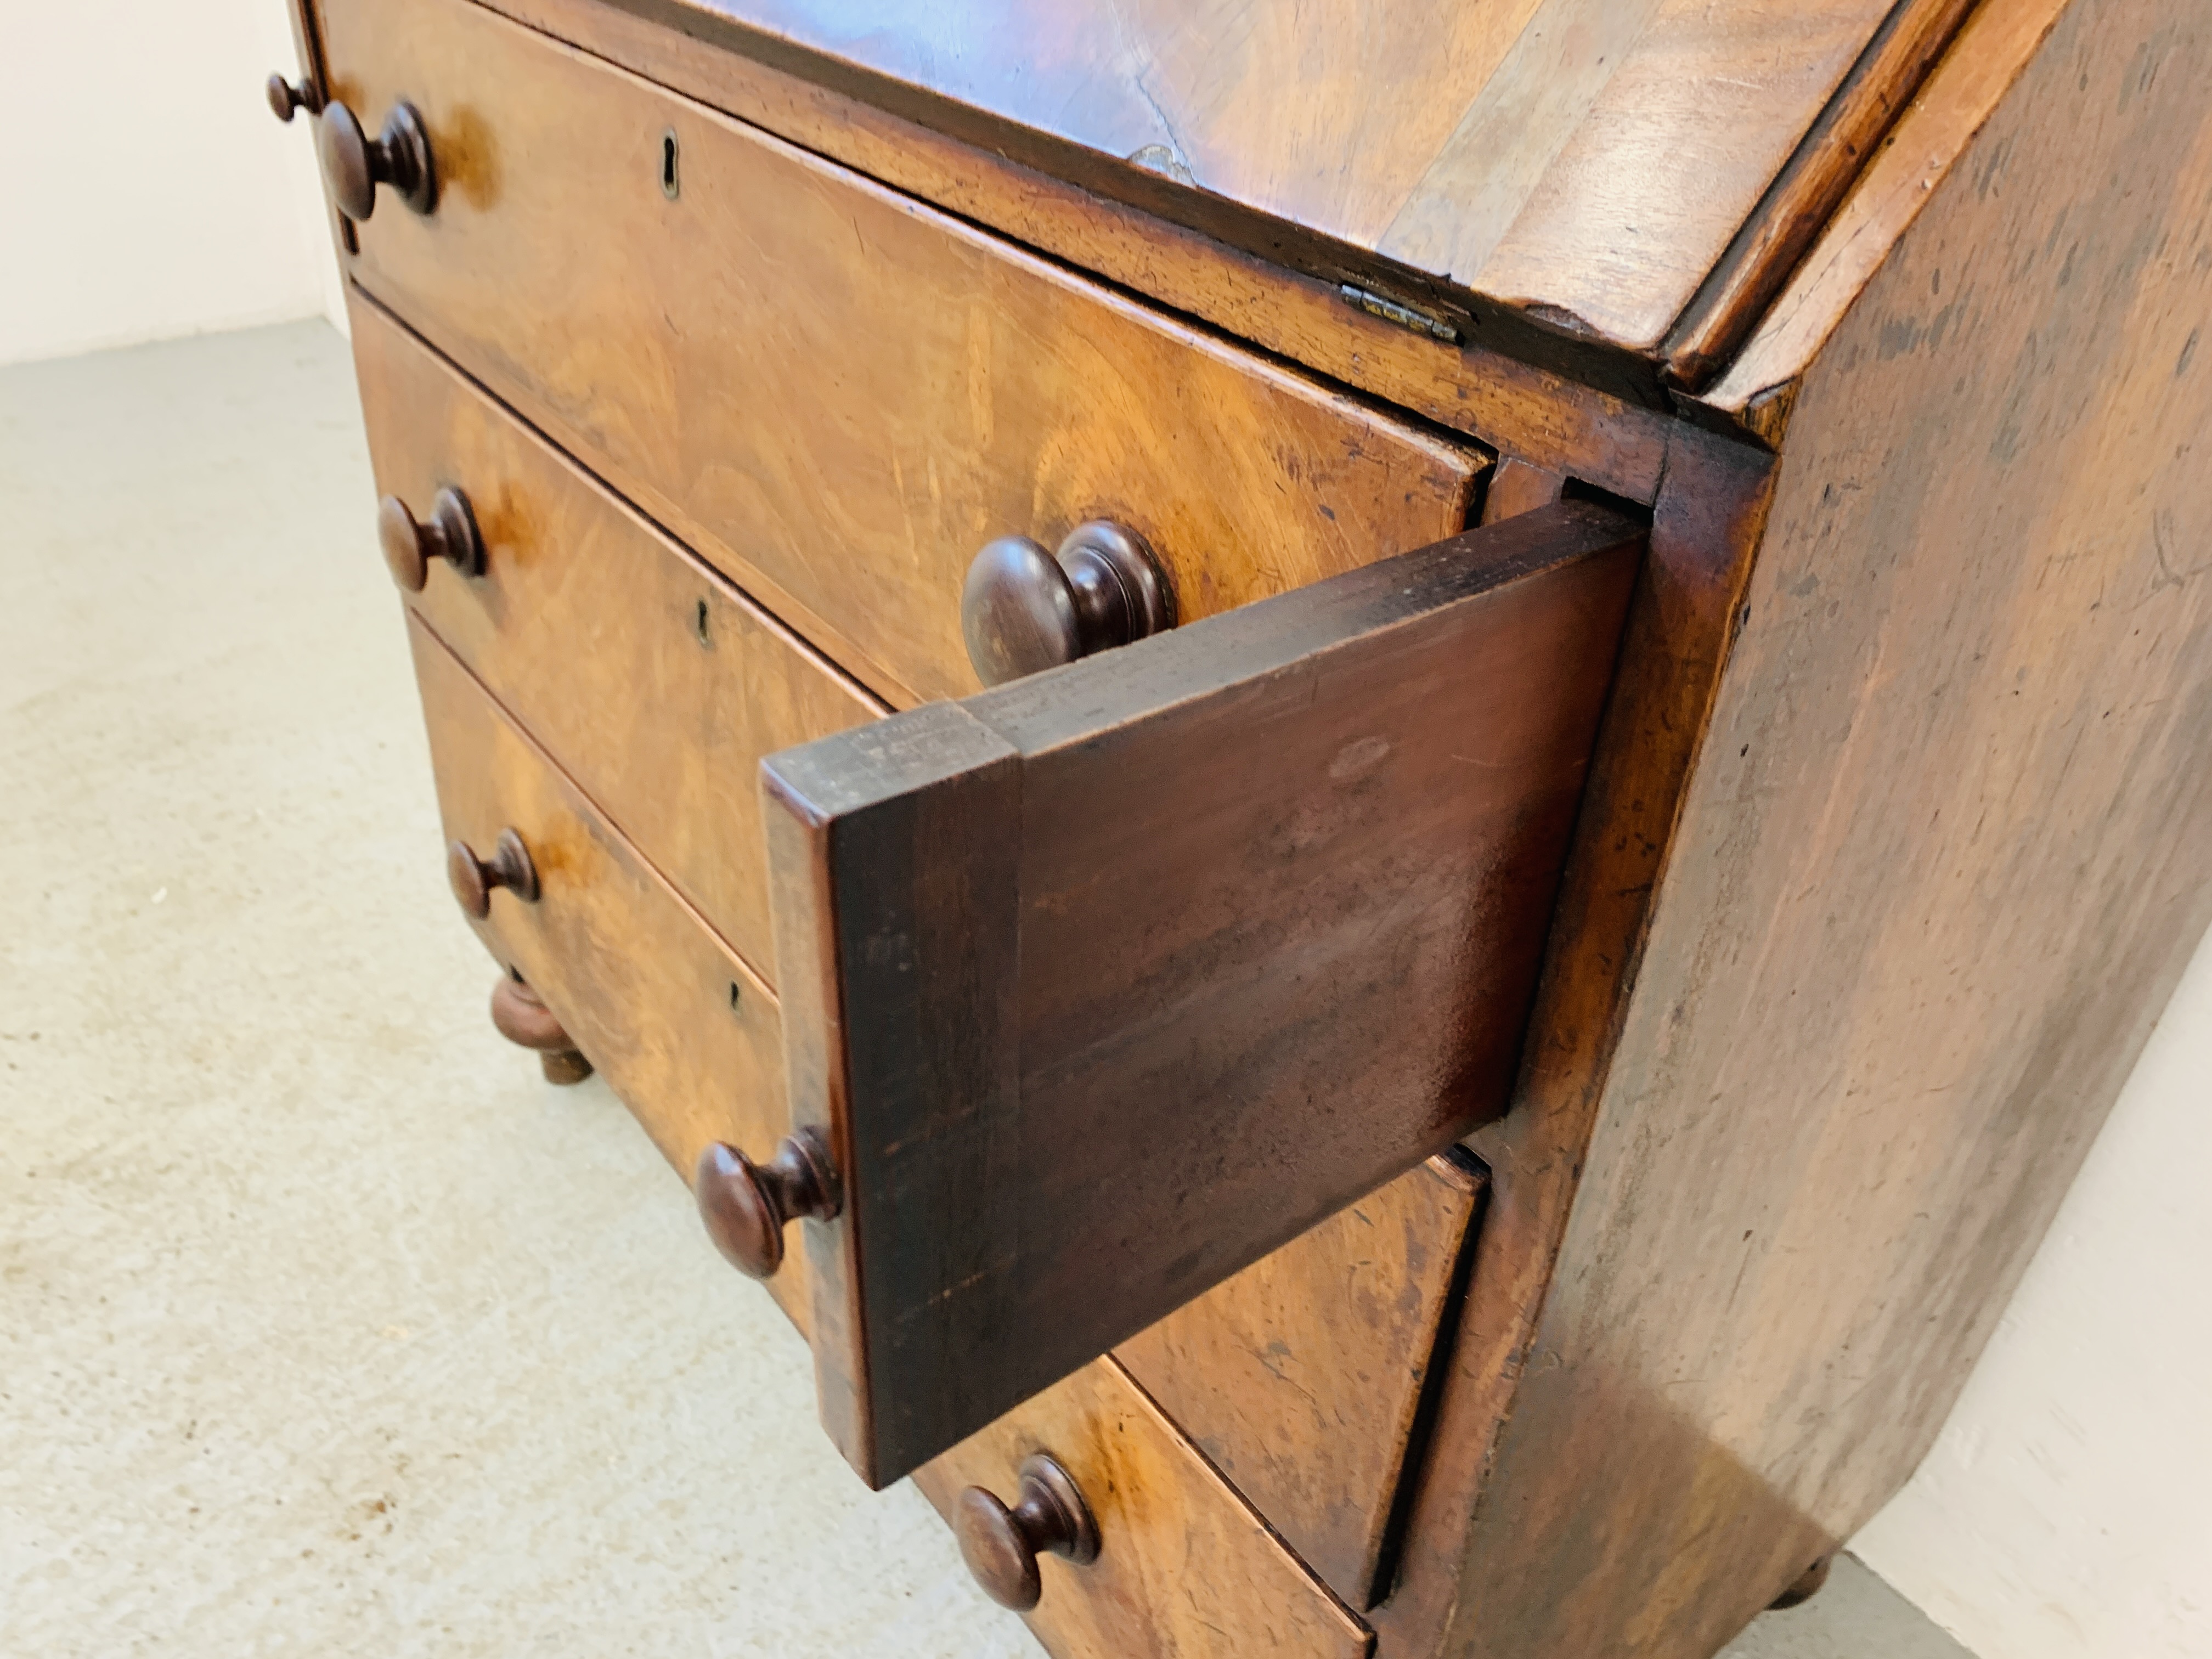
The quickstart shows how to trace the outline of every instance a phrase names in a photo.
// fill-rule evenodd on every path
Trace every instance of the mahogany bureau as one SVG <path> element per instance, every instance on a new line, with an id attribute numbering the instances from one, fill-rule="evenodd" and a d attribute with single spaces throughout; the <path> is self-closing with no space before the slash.
<path id="1" fill-rule="evenodd" d="M 1507 0 L 1088 5 L 1029 0 L 307 0 L 295 10 L 303 79 L 270 85 L 280 116 L 312 115 L 345 269 L 385 553 L 405 602 L 457 898 L 499 967 L 493 1018 L 562 1082 L 599 1070 L 690 1185 L 710 1237 L 808 1336 L 823 1428 L 871 1486 L 915 1474 L 981 1580 L 1057 1656 L 1710 1656 L 1766 1605 L 1814 1589 L 1827 1557 L 1904 1481 L 1938 1429 L 2212 908 L 2212 17 L 2177 0 Z"/>

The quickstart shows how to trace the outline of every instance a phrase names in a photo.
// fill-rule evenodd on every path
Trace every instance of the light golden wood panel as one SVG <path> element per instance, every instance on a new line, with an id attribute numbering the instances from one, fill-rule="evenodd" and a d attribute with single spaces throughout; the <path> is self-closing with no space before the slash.
<path id="1" fill-rule="evenodd" d="M 947 1518 L 963 1488 L 981 1485 L 1009 1501 L 1018 1493 L 1017 1468 L 1031 1452 L 1048 1452 L 1069 1471 L 1095 1516 L 1102 1540 L 1098 1559 L 1080 1568 L 1051 1554 L 1042 1558 L 1042 1601 L 1025 1619 L 1054 1659 L 1246 1659 L 1261 1654 L 1298 1659 L 1361 1659 L 1372 1647 L 1369 1632 L 1315 1580 L 1111 1359 L 1098 1359 L 915 1473 L 915 1483 Z"/>
<path id="2" fill-rule="evenodd" d="M 1446 1158 L 1415 1169 L 1285 1245 L 1119 1347 L 1115 1357 L 1316 1573 L 1352 1606 L 1367 1606 L 1442 1324 L 1448 1315 L 1468 1231 L 1480 1209 L 1483 1177 Z"/>
<path id="3" fill-rule="evenodd" d="M 1109 8 L 1054 6 L 1027 0 L 894 0 L 862 9 L 808 0 L 617 0 L 975 142 L 1226 239 L 1316 268 L 1396 276 L 1400 285 L 1452 287 L 1620 348 L 1651 351 L 1747 222 L 1765 210 L 1767 189 L 1893 14 L 1892 0 L 1364 0 L 1318 8 L 1289 0 L 1135 0 Z M 1907 0 L 1907 14 L 1939 10 L 1952 0 Z"/>
<path id="4" fill-rule="evenodd" d="M 883 710 L 727 582 L 651 527 L 439 359 L 373 302 L 356 297 L 351 307 L 355 353 L 378 485 L 424 517 L 440 485 L 459 485 L 470 496 L 486 547 L 486 574 L 471 580 L 436 562 L 413 607 L 658 869 L 762 976 L 773 982 L 773 949 L 757 775 L 763 756 L 874 718 Z"/>
<path id="5" fill-rule="evenodd" d="M 789 146 L 459 0 L 329 0 L 320 9 L 334 93 L 375 120 L 401 96 L 422 110 L 447 183 L 434 216 L 422 219 L 389 202 L 362 226 L 355 274 L 364 287 L 881 695 L 899 702 L 976 690 L 960 635 L 957 603 L 968 561 L 993 536 L 1024 532 L 1051 544 L 1086 517 L 1114 517 L 1145 534 L 1170 571 L 1183 617 L 1201 617 L 1431 542 L 1463 526 L 1483 460 Z M 665 134 L 678 144 L 680 195 L 667 200 L 660 185 Z"/>
<path id="6" fill-rule="evenodd" d="M 787 1130 L 779 1010 L 772 992 L 725 947 L 526 736 L 418 618 L 410 617 L 409 632 L 426 716 L 445 835 L 488 856 L 502 829 L 515 828 L 529 848 L 544 890 L 537 903 L 523 903 L 504 890 L 493 892 L 489 918 L 474 926 L 495 958 L 521 973 L 687 1181 L 698 1153 L 709 1140 L 726 1140 L 761 1156 Z M 810 1308 L 803 1263 L 794 1258 L 768 1287 L 788 1315 L 805 1330 Z M 443 861 L 443 848 L 425 839 L 423 859 Z"/>

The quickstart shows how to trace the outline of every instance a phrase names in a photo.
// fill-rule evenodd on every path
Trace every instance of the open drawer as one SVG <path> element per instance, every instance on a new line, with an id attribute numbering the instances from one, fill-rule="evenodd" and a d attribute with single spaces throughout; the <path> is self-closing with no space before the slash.
<path id="1" fill-rule="evenodd" d="M 1570 501 L 954 703 L 933 704 L 769 757 L 763 772 L 793 1134 L 780 1146 L 728 1148 L 702 1164 L 700 1201 L 725 1252 L 757 1273 L 775 1271 L 788 1221 L 803 1217 L 820 1411 L 832 1438 L 871 1484 L 884 1485 L 1503 1110 L 1644 531 L 1603 507 Z"/>

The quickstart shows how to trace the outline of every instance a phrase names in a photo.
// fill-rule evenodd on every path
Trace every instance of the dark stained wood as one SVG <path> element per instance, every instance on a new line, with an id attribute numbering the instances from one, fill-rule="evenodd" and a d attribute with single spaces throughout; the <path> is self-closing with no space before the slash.
<path id="1" fill-rule="evenodd" d="M 713 40 L 1051 173 L 1313 271 L 1376 272 L 1376 281 L 1462 295 L 1478 331 L 1522 313 L 1570 337 L 1651 351 L 1721 258 L 1890 12 L 1888 0 L 1834 0 L 1784 7 L 1740 0 L 1498 0 L 1484 4 L 1368 3 L 1329 9 L 1216 0 L 1070 9 L 1030 0 L 910 1 L 855 9 L 811 0 L 619 0 L 642 17 Z"/>
<path id="2" fill-rule="evenodd" d="M 843 1216 L 805 1231 L 817 1288 L 817 1364 L 824 1426 L 866 1480 L 885 1482 L 1496 1114 L 1501 1107 L 1644 532 L 1607 508 L 1568 502 L 952 705 L 937 705 L 770 758 L 764 769 L 795 1117 L 823 1128 L 846 1186 Z"/>
<path id="3" fill-rule="evenodd" d="M 527 847 L 515 830 L 507 826 L 499 831 L 489 859 L 479 855 L 465 840 L 456 839 L 448 848 L 447 869 L 450 885 L 465 915 L 479 921 L 489 915 L 491 894 L 498 890 L 510 890 L 520 902 L 536 903 L 540 893 L 538 876 Z"/>
<path id="4" fill-rule="evenodd" d="M 453 480 L 472 490 L 485 547 L 483 578 L 465 582 L 440 568 L 412 602 L 420 614 L 758 975 L 774 983 L 773 945 L 756 771 L 763 755 L 876 718 L 884 709 L 723 579 L 641 519 L 443 362 L 380 307 L 356 295 L 350 307 L 354 352 L 379 489 L 422 501 Z"/>
<path id="5" fill-rule="evenodd" d="M 346 218 L 356 222 L 369 219 L 375 205 L 377 186 L 387 186 L 413 213 L 426 216 L 434 211 L 437 202 L 437 170 L 421 112 L 409 101 L 394 104 L 374 139 L 368 137 L 356 112 L 343 100 L 333 99 L 318 113 L 318 151 L 330 200 Z"/>
<path id="6" fill-rule="evenodd" d="M 1770 1606 L 1771 1610 L 1784 1610 L 1802 1605 L 1818 1594 L 1825 1586 L 1831 1574 L 1834 1556 L 1833 1551 L 1819 1555 L 1805 1570 Z"/>
<path id="7" fill-rule="evenodd" d="M 1107 517 L 1139 533 L 1169 573 L 1182 617 L 1201 617 L 1431 542 L 1464 526 L 1485 459 L 762 134 L 458 0 L 336 0 L 320 9 L 335 88 L 373 108 L 405 93 L 422 111 L 450 185 L 433 218 L 394 214 L 362 227 L 356 279 L 469 371 L 890 702 L 958 695 L 978 688 L 960 635 L 960 595 L 969 562 L 987 540 L 1015 532 L 1052 543 L 1083 520 Z M 682 149 L 684 188 L 672 203 L 659 185 L 663 133 L 673 131 Z"/>
<path id="8" fill-rule="evenodd" d="M 1111 521 L 1096 520 L 1078 526 L 1052 554 L 1027 537 L 1000 538 L 987 544 L 970 564 L 962 593 L 962 627 L 971 665 L 984 685 L 995 685 L 1146 637 L 1175 624 L 1174 591 L 1143 539 Z"/>
<path id="9" fill-rule="evenodd" d="M 390 494 L 380 499 L 377 517 L 378 537 L 389 569 L 402 591 L 419 593 L 426 586 L 432 564 L 443 562 L 465 579 L 482 575 L 485 562 L 483 544 L 465 493 L 445 485 L 433 497 L 426 520 L 418 520 L 406 502 Z"/>
<path id="10" fill-rule="evenodd" d="M 296 83 L 289 80 L 280 72 L 272 72 L 265 82 L 265 94 L 272 112 L 281 122 L 289 124 L 299 111 L 304 110 L 312 115 L 320 112 L 321 100 L 311 78 L 304 77 L 302 82 Z"/>
<path id="11" fill-rule="evenodd" d="M 1804 373 L 1770 514 L 1611 1060 L 1589 1104 L 1583 1174 L 1534 1329 L 1509 1357 L 1519 1386 L 1495 1435 L 1438 1645 L 1476 1659 L 1632 1649 L 1653 1659 L 1703 1659 L 1884 1504 L 1932 1443 L 2212 913 L 2212 359 L 2203 348 L 2212 280 L 2212 37 L 2148 0 L 2082 0 L 2060 18 Z M 1522 1177 L 1504 1159 L 1485 1245 Z"/>
<path id="12" fill-rule="evenodd" d="M 1373 1647 L 1368 1631 L 1287 1553 L 1260 1517 L 1182 1438 L 1170 1422 L 1109 1358 L 1088 1365 L 915 1473 L 916 1486 L 950 1521 L 969 1488 L 1012 1494 L 1024 1462 L 1042 1453 L 1060 1465 L 1091 1515 L 1099 1540 L 1096 1559 L 1081 1566 L 1051 1553 L 1037 1557 L 1041 1599 L 1025 1620 L 1049 1653 L 1106 1659 L 1244 1659 L 1255 1653 L 1298 1659 L 1365 1659 Z"/>
<path id="13" fill-rule="evenodd" d="M 1023 1461 L 1016 1503 L 1010 1507 L 986 1487 L 970 1486 L 961 1494 L 952 1519 L 963 1560 L 978 1583 L 994 1601 L 1012 1610 L 1025 1612 L 1036 1607 L 1042 1594 L 1041 1554 L 1058 1554 L 1079 1567 L 1095 1562 L 1101 1545 L 1096 1521 L 1072 1475 L 1050 1455 L 1038 1452 Z"/>
<path id="14" fill-rule="evenodd" d="M 1400 1482 L 1415 1448 L 1416 1417 L 1431 1377 L 1440 1330 L 1464 1286 L 1460 1269 L 1483 1195 L 1484 1177 L 1450 1158 L 1435 1158 L 1360 1200 L 1118 1346 L 1115 1358 L 1317 1575 L 1352 1607 L 1368 1606 Z"/>
<path id="15" fill-rule="evenodd" d="M 496 960 L 523 976 L 686 1179 L 706 1146 L 718 1140 L 767 1152 L 787 1130 L 777 1000 L 506 715 L 417 617 L 409 626 L 447 836 L 489 840 L 501 825 L 514 825 L 532 851 L 544 886 L 538 903 L 497 907 L 476 929 Z M 804 1264 L 794 1264 L 769 1287 L 785 1310 L 805 1331 L 810 1310 Z"/>
<path id="16" fill-rule="evenodd" d="M 509 974 L 496 981 L 489 1006 L 495 1027 L 507 1040 L 539 1054 L 544 1075 L 550 1083 L 570 1086 L 589 1079 L 593 1069 L 564 1029 L 528 986 Z"/>
<path id="17" fill-rule="evenodd" d="M 765 1279 L 777 1273 L 784 1260 L 784 1231 L 790 1223 L 801 1218 L 833 1219 L 840 1208 L 839 1183 L 821 1137 L 811 1129 L 782 1138 L 773 1157 L 757 1163 L 741 1149 L 717 1141 L 703 1150 L 694 1172 L 693 1191 L 708 1235 L 725 1258 L 751 1278 Z"/>

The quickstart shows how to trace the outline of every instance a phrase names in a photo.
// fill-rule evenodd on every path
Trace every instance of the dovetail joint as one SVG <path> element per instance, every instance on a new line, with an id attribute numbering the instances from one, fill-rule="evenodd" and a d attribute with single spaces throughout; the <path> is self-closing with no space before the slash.
<path id="1" fill-rule="evenodd" d="M 1359 287 L 1348 283 L 1340 284 L 1342 296 L 1355 307 L 1410 331 L 1449 343 L 1458 344 L 1461 337 L 1456 327 L 1441 319 Z"/>

